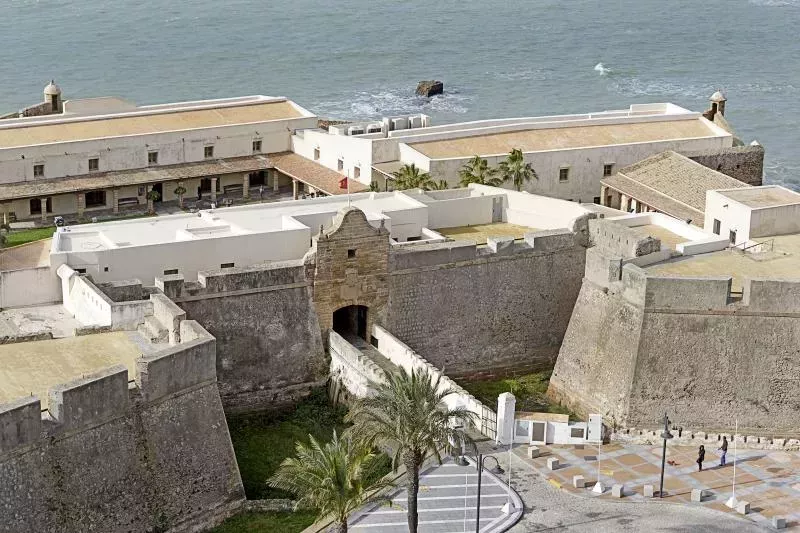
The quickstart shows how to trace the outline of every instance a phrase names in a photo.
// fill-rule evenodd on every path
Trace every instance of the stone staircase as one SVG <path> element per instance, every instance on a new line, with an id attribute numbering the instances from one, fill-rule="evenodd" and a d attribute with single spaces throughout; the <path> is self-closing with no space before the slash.
<path id="1" fill-rule="evenodd" d="M 144 322 L 137 327 L 140 334 L 141 334 L 153 344 L 167 343 L 169 340 L 169 332 L 159 320 L 154 315 L 148 315 L 144 317 Z"/>

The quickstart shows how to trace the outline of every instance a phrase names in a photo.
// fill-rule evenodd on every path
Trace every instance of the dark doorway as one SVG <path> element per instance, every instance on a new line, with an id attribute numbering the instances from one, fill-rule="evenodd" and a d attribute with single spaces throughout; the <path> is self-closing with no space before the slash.
<path id="1" fill-rule="evenodd" d="M 355 335 L 367 341 L 367 319 L 368 307 L 359 305 L 352 305 L 336 310 L 333 315 L 333 330 L 345 337 L 349 335 Z"/>
<path id="2" fill-rule="evenodd" d="M 209 178 L 201 178 L 200 185 L 200 192 L 202 193 L 206 193 L 211 191 L 211 179 Z"/>
<path id="3" fill-rule="evenodd" d="M 249 182 L 251 187 L 258 186 L 266 186 L 266 174 L 264 170 L 250 173 L 250 180 Z"/>
<path id="4" fill-rule="evenodd" d="M 152 190 L 156 191 L 158 194 L 158 199 L 153 201 L 156 202 L 161 202 L 163 199 L 163 183 L 157 183 L 152 186 Z"/>

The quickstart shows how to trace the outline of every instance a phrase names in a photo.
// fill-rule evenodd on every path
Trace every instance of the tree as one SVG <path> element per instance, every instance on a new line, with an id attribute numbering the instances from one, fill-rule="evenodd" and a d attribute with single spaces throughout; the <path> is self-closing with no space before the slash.
<path id="1" fill-rule="evenodd" d="M 460 180 L 459 185 L 463 187 L 467 187 L 471 183 L 494 186 L 498 186 L 502 185 L 503 180 L 497 176 L 497 169 L 489 167 L 488 161 L 476 154 L 468 163 L 463 166 L 459 173 Z"/>
<path id="2" fill-rule="evenodd" d="M 404 165 L 399 170 L 392 173 L 395 179 L 394 190 L 402 190 L 419 188 L 426 189 L 430 188 L 433 181 L 429 173 L 422 171 L 413 163 Z"/>
<path id="3" fill-rule="evenodd" d="M 178 198 L 179 207 L 183 208 L 183 198 L 187 190 L 182 184 L 179 184 L 175 189 L 173 192 Z"/>
<path id="4" fill-rule="evenodd" d="M 448 185 L 446 181 L 447 180 L 441 179 L 437 181 L 434 181 L 432 179 L 429 185 L 426 189 L 427 190 L 444 190 L 448 188 Z"/>
<path id="5" fill-rule="evenodd" d="M 160 193 L 156 189 L 152 189 L 147 192 L 146 196 L 147 202 L 148 213 L 154 213 L 155 211 L 154 206 L 154 202 L 158 201 L 161 197 Z"/>
<path id="6" fill-rule="evenodd" d="M 503 181 L 511 181 L 516 191 L 521 191 L 524 184 L 530 182 L 532 178 L 538 180 L 538 176 L 530 163 L 525 163 L 523 154 L 520 149 L 512 149 L 506 160 L 500 163 L 500 171 L 502 175 Z"/>
<path id="7" fill-rule="evenodd" d="M 389 482 L 375 478 L 374 470 L 378 463 L 375 459 L 376 455 L 360 441 L 352 438 L 347 432 L 340 439 L 334 430 L 332 441 L 323 446 L 309 434 L 309 445 L 296 442 L 296 455 L 285 459 L 268 482 L 273 487 L 289 491 L 298 496 L 297 506 L 309 507 L 317 510 L 319 519 L 330 514 L 335 519 L 339 533 L 347 533 L 347 516 L 363 505 L 387 500 L 379 494 L 381 490 L 391 486 Z"/>
<path id="8" fill-rule="evenodd" d="M 385 382 L 370 384 L 376 394 L 355 401 L 347 419 L 354 422 L 353 431 L 365 440 L 367 446 L 381 445 L 394 450 L 392 465 L 395 470 L 401 460 L 407 471 L 407 498 L 408 502 L 407 519 L 410 533 L 417 533 L 418 518 L 417 503 L 420 468 L 427 453 L 431 453 L 441 462 L 439 450 L 454 442 L 472 443 L 471 439 L 459 428 L 468 422 L 473 422 L 476 416 L 463 407 L 449 408 L 444 400 L 456 391 L 441 384 L 441 375 L 435 379 L 426 369 L 413 369 L 410 375 L 401 367 L 398 372 L 388 376 Z"/>

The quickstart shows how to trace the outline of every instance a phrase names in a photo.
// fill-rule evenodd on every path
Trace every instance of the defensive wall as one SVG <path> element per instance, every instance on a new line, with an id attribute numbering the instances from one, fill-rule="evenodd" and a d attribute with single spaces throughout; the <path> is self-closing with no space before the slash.
<path id="1" fill-rule="evenodd" d="M 45 411 L 39 397 L 25 397 L 0 406 L 0 531 L 71 533 L 82 531 L 127 532 L 135 531 L 186 532 L 207 529 L 237 510 L 244 502 L 244 493 L 216 383 L 214 340 L 198 323 L 187 320 L 180 322 L 181 344 L 166 346 L 137 360 L 134 379 L 130 380 L 126 366 L 117 365 L 50 388 Z"/>
<path id="2" fill-rule="evenodd" d="M 580 414 L 601 413 L 611 427 L 657 427 L 666 410 L 674 424 L 698 431 L 717 431 L 730 429 L 738 418 L 739 429 L 755 436 L 797 436 L 800 432 L 797 421 L 800 399 L 800 280 L 745 279 L 742 293 L 731 293 L 731 277 L 679 277 L 657 276 L 645 270 L 650 254 L 663 261 L 663 252 L 653 252 L 635 257 L 614 254 L 615 243 L 597 241 L 587 252 L 586 273 L 550 382 L 548 394 Z M 615 224 L 597 221 L 613 232 Z"/>
<path id="3" fill-rule="evenodd" d="M 725 174 L 750 185 L 757 186 L 762 186 L 765 150 L 763 146 L 758 145 L 735 146 L 711 150 L 691 152 L 680 152 L 685 156 L 709 168 Z"/>
<path id="4" fill-rule="evenodd" d="M 293 402 L 327 379 L 329 367 L 325 350 L 336 312 L 342 309 L 364 309 L 363 335 L 368 341 L 375 325 L 382 325 L 436 366 L 455 376 L 552 367 L 581 284 L 588 233 L 586 217 L 579 219 L 570 229 L 533 232 L 518 241 L 508 238 L 490 239 L 487 246 L 457 241 L 392 245 L 386 228 L 370 226 L 363 212 L 350 207 L 339 212 L 330 228 L 313 237 L 311 248 L 303 260 L 200 272 L 197 282 L 185 282 L 181 275 L 158 277 L 156 287 L 217 339 L 217 370 L 225 411 L 241 411 L 276 407 Z"/>

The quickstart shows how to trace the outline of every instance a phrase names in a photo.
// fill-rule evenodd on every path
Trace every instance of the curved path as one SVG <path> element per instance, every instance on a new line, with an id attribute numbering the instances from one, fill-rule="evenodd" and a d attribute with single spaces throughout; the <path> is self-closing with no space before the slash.
<path id="1" fill-rule="evenodd" d="M 523 501 L 525 508 L 522 519 L 508 531 L 514 533 L 552 531 L 603 533 L 632 532 L 693 532 L 718 533 L 726 532 L 749 533 L 762 533 L 766 530 L 752 522 L 707 509 L 674 504 L 652 503 L 626 503 L 579 497 L 553 487 L 520 458 L 513 454 L 512 465 L 512 487 Z M 503 467 L 507 468 L 508 454 L 493 449 L 492 453 L 500 459 Z"/>

